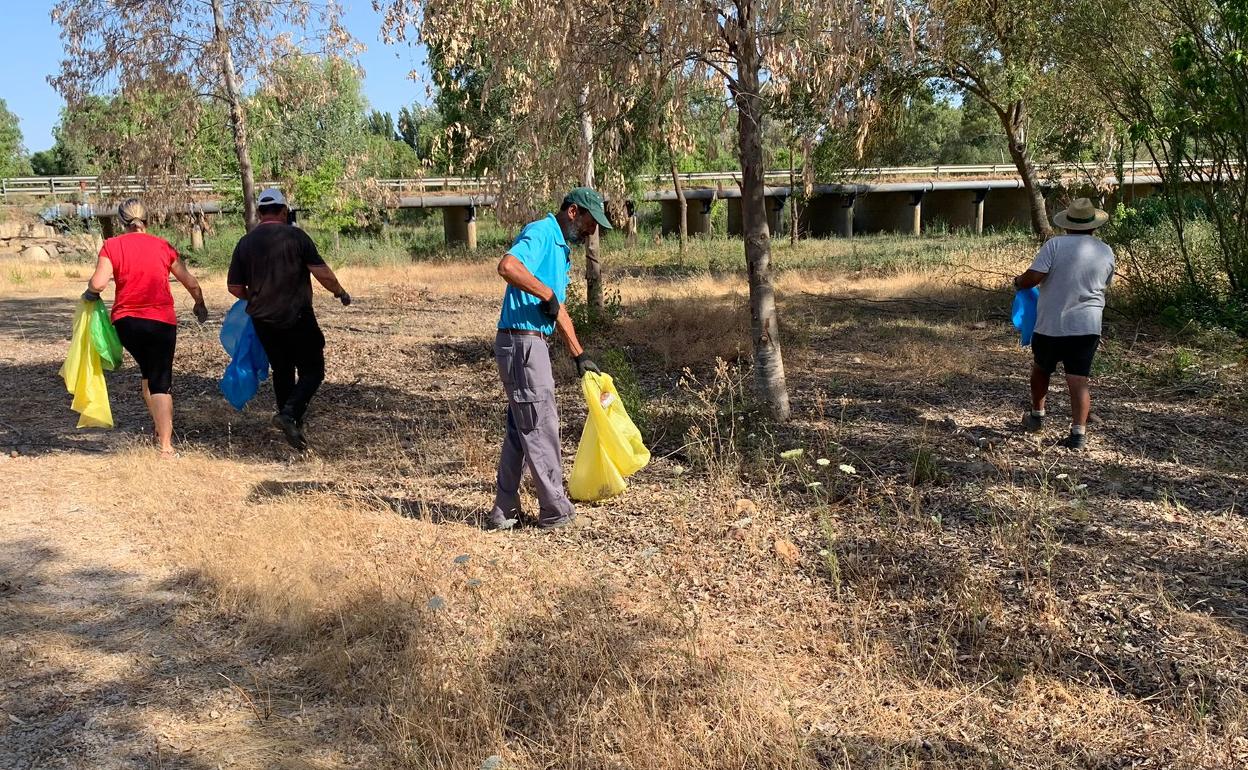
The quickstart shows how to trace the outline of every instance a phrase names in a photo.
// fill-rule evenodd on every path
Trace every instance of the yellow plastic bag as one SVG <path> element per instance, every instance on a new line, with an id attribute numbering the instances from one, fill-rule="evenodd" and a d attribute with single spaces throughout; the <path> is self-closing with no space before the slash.
<path id="1" fill-rule="evenodd" d="M 91 330 L 92 304 L 83 300 L 76 311 L 73 324 L 73 334 L 67 358 L 59 372 L 69 393 L 73 395 L 72 409 L 80 414 L 77 428 L 113 428 L 113 422 L 100 355 L 93 343 Z"/>
<path id="2" fill-rule="evenodd" d="M 587 401 L 588 414 L 569 481 L 569 492 L 572 498 L 583 501 L 601 500 L 622 493 L 628 487 L 624 480 L 645 466 L 650 461 L 650 452 L 644 445 L 639 431 L 629 417 L 610 376 L 587 372 L 582 379 L 582 388 Z"/>

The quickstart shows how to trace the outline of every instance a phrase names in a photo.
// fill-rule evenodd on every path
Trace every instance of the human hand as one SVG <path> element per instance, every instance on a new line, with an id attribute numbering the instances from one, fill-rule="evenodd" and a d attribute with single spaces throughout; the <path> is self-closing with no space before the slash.
<path id="1" fill-rule="evenodd" d="M 592 372 L 596 374 L 602 374 L 599 368 L 590 358 L 583 352 L 573 358 L 576 363 L 579 376 L 583 377 L 588 372 Z"/>
<path id="2" fill-rule="evenodd" d="M 341 303 L 344 307 L 351 305 L 352 299 L 348 292 L 344 291 L 334 296 L 341 301 Z"/>
<path id="3" fill-rule="evenodd" d="M 551 297 L 540 302 L 539 306 L 544 315 L 553 320 L 558 319 L 561 304 L 553 293 Z"/>
<path id="4" fill-rule="evenodd" d="M 205 323 L 208 318 L 208 311 L 206 305 L 202 302 L 194 304 L 193 312 L 197 321 L 201 324 Z"/>
<path id="5" fill-rule="evenodd" d="M 81 299 L 87 302 L 92 302 L 100 300 L 101 296 L 100 292 L 95 291 L 88 287 L 81 296 Z"/>

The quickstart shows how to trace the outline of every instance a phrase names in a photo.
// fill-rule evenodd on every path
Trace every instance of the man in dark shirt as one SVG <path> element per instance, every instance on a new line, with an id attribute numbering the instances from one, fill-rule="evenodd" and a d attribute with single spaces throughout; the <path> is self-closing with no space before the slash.
<path id="1" fill-rule="evenodd" d="M 312 239 L 300 229 L 288 224 L 289 209 L 283 194 L 273 187 L 262 192 L 258 200 L 259 223 L 237 243 L 227 278 L 230 294 L 245 300 L 258 337 L 272 365 L 277 409 L 273 422 L 295 449 L 305 450 L 304 418 L 308 405 L 324 378 L 324 338 L 313 311 L 311 275 L 346 306 L 352 301 L 331 269 L 320 256 Z"/>

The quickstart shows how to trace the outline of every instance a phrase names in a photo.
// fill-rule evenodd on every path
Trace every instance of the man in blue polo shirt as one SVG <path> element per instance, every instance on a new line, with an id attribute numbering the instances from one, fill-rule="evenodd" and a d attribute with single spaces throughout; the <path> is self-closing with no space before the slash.
<path id="1" fill-rule="evenodd" d="M 576 363 L 579 375 L 600 370 L 586 355 L 577 337 L 572 320 L 564 307 L 571 263 L 571 245 L 581 244 L 600 227 L 610 229 L 600 194 L 584 186 L 568 192 L 558 213 L 526 225 L 498 265 L 498 273 L 507 282 L 494 347 L 495 357 L 508 402 L 507 430 L 498 467 L 496 498 L 486 526 L 508 530 L 521 518 L 519 490 L 523 469 L 527 465 L 532 473 L 540 508 L 537 527 L 550 530 L 566 526 L 575 519 L 575 510 L 563 487 L 560 433 L 553 376 L 547 340 L 557 330 Z"/>

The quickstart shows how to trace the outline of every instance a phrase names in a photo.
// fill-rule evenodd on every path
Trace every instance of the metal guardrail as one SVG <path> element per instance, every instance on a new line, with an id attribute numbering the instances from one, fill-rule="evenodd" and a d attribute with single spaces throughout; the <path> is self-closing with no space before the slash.
<path id="1" fill-rule="evenodd" d="M 11 177 L 0 180 L 0 199 L 6 202 L 13 196 L 67 198 L 86 194 L 102 197 L 143 194 L 148 185 L 139 177 L 124 177 L 106 185 L 98 176 Z M 1017 176 L 1014 164 L 982 164 L 978 165 L 942 165 L 918 167 L 884 167 L 845 169 L 841 172 L 843 178 L 859 180 L 903 176 L 926 177 L 967 176 Z M 484 178 L 460 177 L 420 177 L 372 180 L 378 187 L 399 192 L 424 193 L 443 191 L 487 190 L 497 181 Z M 690 185 L 724 183 L 738 184 L 740 177 L 739 171 L 681 173 L 682 182 Z M 193 192 L 220 192 L 238 187 L 238 179 L 233 177 L 213 179 L 194 177 L 187 180 L 186 187 Z M 1078 164 L 1055 164 L 1045 169 L 1065 174 L 1079 173 L 1087 168 Z M 1138 171 L 1152 171 L 1154 167 L 1148 160 L 1125 164 L 1124 169 L 1133 175 Z M 765 174 L 765 179 L 788 181 L 790 171 L 772 171 Z M 670 176 L 654 176 L 655 185 L 668 183 Z M 1198 161 L 1188 164 L 1195 167 L 1209 167 L 1210 161 Z M 271 186 L 271 182 L 259 182 L 258 187 Z"/>

